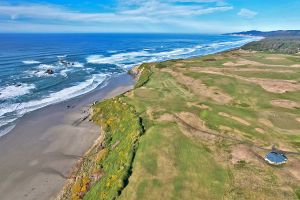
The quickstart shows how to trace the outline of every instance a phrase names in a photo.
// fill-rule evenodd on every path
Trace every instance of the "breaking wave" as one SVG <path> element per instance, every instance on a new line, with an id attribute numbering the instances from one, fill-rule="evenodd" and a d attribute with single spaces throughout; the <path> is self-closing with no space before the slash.
<path id="1" fill-rule="evenodd" d="M 15 85 L 9 85 L 5 87 L 0 88 L 0 99 L 8 99 L 17 97 L 28 94 L 32 91 L 31 90 L 35 89 L 35 85 L 33 84 L 20 84 L 22 83 Z"/>

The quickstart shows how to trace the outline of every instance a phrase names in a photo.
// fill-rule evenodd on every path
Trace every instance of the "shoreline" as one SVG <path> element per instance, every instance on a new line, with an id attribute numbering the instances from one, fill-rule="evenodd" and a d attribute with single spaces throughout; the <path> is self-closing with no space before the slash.
<path id="1" fill-rule="evenodd" d="M 17 123 L 14 129 L 0 138 L 0 160 L 1 164 L 0 171 L 1 180 L 0 185 L 0 191 L 3 199 L 53 199 L 61 190 L 66 181 L 67 176 L 70 172 L 79 158 L 87 152 L 99 136 L 100 127 L 86 119 L 89 107 L 93 102 L 110 98 L 123 93 L 133 88 L 134 81 L 130 75 L 123 74 L 119 76 L 112 78 L 107 85 L 91 92 L 72 99 L 42 108 L 24 115 Z"/>
<path id="2" fill-rule="evenodd" d="M 66 176 L 71 173 L 81 156 L 86 154 L 92 148 L 94 144 L 99 138 L 99 134 L 100 126 L 86 121 L 86 112 L 91 104 L 100 100 L 108 99 L 117 96 L 134 88 L 134 81 L 131 75 L 123 73 L 121 76 L 112 78 L 106 86 L 98 88 L 90 92 L 71 99 L 41 108 L 26 114 L 18 120 L 16 126 L 8 133 L 0 137 L 0 162 L 4 162 L 9 159 L 8 167 L 0 167 L 0 176 L 7 175 L 0 183 L 0 192 L 5 193 L 6 197 L 16 199 L 20 198 L 27 199 L 34 199 L 41 196 L 45 199 L 54 199 L 62 190 L 66 182 Z M 28 164 L 26 167 L 18 165 L 20 156 Z M 45 160 L 39 168 L 34 167 L 40 164 L 39 159 Z M 18 177 L 24 173 L 25 177 L 19 178 L 23 182 L 18 182 Z M 23 151 L 15 150 L 15 145 L 23 149 Z M 74 137 L 71 132 L 77 132 L 78 136 Z M 231 51 L 236 48 L 220 51 L 222 52 Z M 46 145 L 53 146 L 50 149 L 44 148 Z M 16 172 L 17 168 L 17 173 L 16 177 L 10 175 Z M 86 136 L 85 141 L 81 141 L 83 136 Z M 200 55 L 194 57 L 202 57 L 207 55 Z M 89 135 L 83 133 L 84 131 L 88 131 Z M 29 181 L 33 182 L 32 186 L 27 182 Z M 46 174 L 53 175 L 49 178 Z M 25 176 L 30 176 L 27 181 Z M 217 52 L 209 55 L 217 54 L 221 52 Z M 19 188 L 17 192 L 13 188 Z M 7 191 L 7 188 L 12 189 L 11 191 Z M 9 154 L 16 154 L 15 157 Z M 30 156 L 26 156 L 30 151 Z M 41 183 L 46 185 L 41 187 Z"/>

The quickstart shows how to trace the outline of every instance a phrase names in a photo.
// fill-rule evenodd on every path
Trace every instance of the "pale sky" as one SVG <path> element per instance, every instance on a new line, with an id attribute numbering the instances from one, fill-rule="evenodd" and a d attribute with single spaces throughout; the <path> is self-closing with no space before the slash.
<path id="1" fill-rule="evenodd" d="M 61 0 L 27 0 L 26 2 L 21 0 L 0 0 L 0 32 L 92 32 L 133 32 L 138 33 L 142 32 L 151 33 L 222 33 L 238 31 L 257 30 L 300 29 L 300 0 L 159 0 L 75 0 L 71 1 Z"/>

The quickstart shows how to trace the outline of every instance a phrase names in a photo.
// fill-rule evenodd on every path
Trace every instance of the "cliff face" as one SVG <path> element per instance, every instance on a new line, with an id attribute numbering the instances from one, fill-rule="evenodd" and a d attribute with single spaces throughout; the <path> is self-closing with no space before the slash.
<path id="1" fill-rule="evenodd" d="M 134 107 L 128 104 L 124 100 L 123 94 L 120 96 L 97 103 L 92 108 L 92 121 L 100 126 L 102 130 L 98 139 L 93 146 L 78 162 L 75 169 L 65 187 L 57 199 L 65 200 L 66 199 L 114 199 L 120 195 L 123 188 L 127 185 L 129 177 L 131 173 L 132 165 L 140 136 L 142 135 L 144 131 L 142 121 L 135 111 Z"/>

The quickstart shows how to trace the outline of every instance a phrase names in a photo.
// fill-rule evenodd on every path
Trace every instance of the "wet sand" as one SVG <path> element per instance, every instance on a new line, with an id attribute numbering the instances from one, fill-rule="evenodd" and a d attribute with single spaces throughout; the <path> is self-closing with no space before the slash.
<path id="1" fill-rule="evenodd" d="M 75 163 L 92 145 L 99 136 L 100 132 L 100 128 L 92 123 L 85 119 L 88 114 L 89 105 L 95 101 L 115 96 L 129 90 L 133 87 L 134 82 L 129 75 L 124 74 L 119 77 L 115 77 L 104 87 L 74 99 L 45 107 L 27 114 L 20 119 L 16 126 L 11 132 L 0 138 L 0 200 L 41 200 L 54 199 L 58 193 L 62 188 L 67 177 Z"/>

